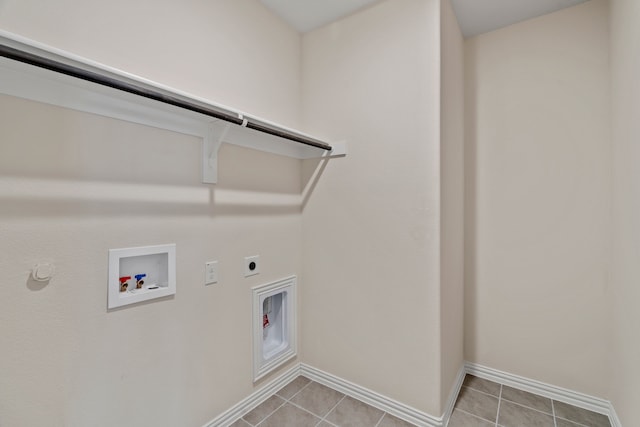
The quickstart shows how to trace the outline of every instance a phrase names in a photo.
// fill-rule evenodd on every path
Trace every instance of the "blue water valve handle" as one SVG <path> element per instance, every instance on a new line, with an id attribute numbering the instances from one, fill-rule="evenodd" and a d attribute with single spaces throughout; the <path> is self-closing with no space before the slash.
<path id="1" fill-rule="evenodd" d="M 144 282 L 142 279 L 142 278 L 146 277 L 146 274 L 138 274 L 134 276 L 136 280 L 136 289 L 141 289 Z"/>

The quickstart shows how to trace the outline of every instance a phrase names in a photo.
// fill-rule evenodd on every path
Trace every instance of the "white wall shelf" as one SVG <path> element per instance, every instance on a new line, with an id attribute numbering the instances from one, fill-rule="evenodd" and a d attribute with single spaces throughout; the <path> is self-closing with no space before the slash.
<path id="1" fill-rule="evenodd" d="M 217 156 L 219 147 L 223 142 L 299 159 L 336 157 L 346 155 L 346 143 L 329 143 L 303 133 L 160 84 L 21 37 L 11 33 L 0 31 L 0 93 L 22 98 L 196 136 L 203 139 L 202 161 L 203 183 L 217 183 Z"/>

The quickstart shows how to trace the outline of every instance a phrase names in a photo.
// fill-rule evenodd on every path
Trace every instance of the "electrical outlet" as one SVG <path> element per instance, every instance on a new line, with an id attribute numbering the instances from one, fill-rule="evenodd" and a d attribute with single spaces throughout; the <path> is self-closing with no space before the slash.
<path id="1" fill-rule="evenodd" d="M 205 264 L 205 285 L 213 284 L 218 282 L 218 261 L 212 261 Z"/>
<path id="2" fill-rule="evenodd" d="M 244 276 L 247 277 L 259 274 L 260 270 L 259 255 L 253 255 L 255 256 L 244 257 Z"/>

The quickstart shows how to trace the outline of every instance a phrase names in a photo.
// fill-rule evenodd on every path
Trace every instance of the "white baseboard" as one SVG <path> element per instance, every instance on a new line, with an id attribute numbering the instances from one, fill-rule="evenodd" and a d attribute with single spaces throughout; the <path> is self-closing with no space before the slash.
<path id="1" fill-rule="evenodd" d="M 612 404 L 610 403 L 609 413 L 609 417 L 612 427 L 622 427 L 622 425 Z"/>
<path id="2" fill-rule="evenodd" d="M 452 413 L 455 402 L 464 380 L 465 375 L 469 374 L 576 406 L 609 416 L 612 427 L 622 427 L 614 408 L 609 401 L 523 377 L 473 363 L 466 362 L 459 372 L 446 404 L 443 417 L 436 417 L 346 380 L 303 363 L 297 364 L 203 426 L 204 427 L 227 427 L 262 403 L 280 389 L 300 375 L 341 392 L 347 395 L 420 427 L 446 427 Z"/>
<path id="3" fill-rule="evenodd" d="M 402 403 L 331 374 L 325 372 L 305 364 L 301 364 L 301 374 L 314 381 L 343 393 L 347 395 L 420 427 L 444 427 L 443 418 L 439 418 L 418 410 Z"/>
<path id="4" fill-rule="evenodd" d="M 622 427 L 610 402 L 605 400 L 574 391 L 501 371 L 474 363 L 465 362 L 465 372 L 472 375 L 536 394 L 558 401 L 609 416 L 612 427 Z"/>
<path id="5" fill-rule="evenodd" d="M 300 375 L 300 364 L 297 364 L 244 399 L 203 426 L 204 427 L 227 427 L 262 403 L 283 387 Z"/>
<path id="6" fill-rule="evenodd" d="M 466 373 L 466 366 L 463 364 L 460 368 L 456 378 L 456 380 L 450 392 L 450 394 L 445 407 L 444 413 L 442 418 L 443 422 L 442 426 L 447 426 L 450 418 L 452 414 L 457 397 L 463 384 Z"/>
<path id="7" fill-rule="evenodd" d="M 265 401 L 276 392 L 298 376 L 302 375 L 321 384 L 341 392 L 353 398 L 361 401 L 415 425 L 419 427 L 443 427 L 447 424 L 441 418 L 435 417 L 363 387 L 305 364 L 298 364 L 276 378 L 203 426 L 204 427 L 227 427 Z M 452 408 L 464 376 L 463 368 L 458 383 L 452 392 L 448 406 Z"/>

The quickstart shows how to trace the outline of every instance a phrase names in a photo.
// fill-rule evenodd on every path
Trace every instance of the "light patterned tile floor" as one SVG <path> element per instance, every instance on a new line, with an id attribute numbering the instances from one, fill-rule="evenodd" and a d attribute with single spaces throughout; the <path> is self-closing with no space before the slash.
<path id="1" fill-rule="evenodd" d="M 579 408 L 483 379 L 467 375 L 459 394 L 448 427 L 612 427 L 607 416 Z M 413 427 L 413 425 L 380 410 L 302 376 L 299 376 L 260 405 L 235 422 L 231 427 Z"/>
<path id="2" fill-rule="evenodd" d="M 459 394 L 448 427 L 611 427 L 608 417 L 603 415 L 550 399 L 473 376 L 467 375 Z"/>
<path id="3" fill-rule="evenodd" d="M 260 405 L 235 422 L 231 427 L 339 427 L 414 427 L 413 425 L 375 408 L 304 377 L 299 376 Z"/>

